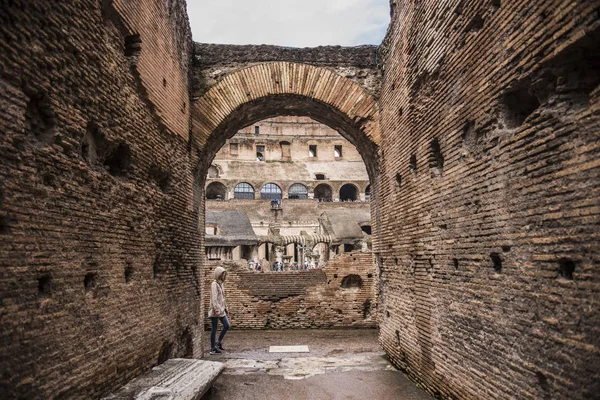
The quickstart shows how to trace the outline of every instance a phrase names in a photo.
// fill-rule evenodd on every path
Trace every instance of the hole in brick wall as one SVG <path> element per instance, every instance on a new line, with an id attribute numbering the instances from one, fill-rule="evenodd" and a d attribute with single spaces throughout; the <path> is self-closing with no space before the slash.
<path id="1" fill-rule="evenodd" d="M 390 312 L 386 310 L 386 317 L 389 318 L 390 318 Z"/>
<path id="2" fill-rule="evenodd" d="M 395 265 L 398 265 L 398 258 L 396 257 L 395 256 L 394 261 Z"/>
<path id="3" fill-rule="evenodd" d="M 401 117 L 403 116 L 403 108 L 401 108 L 403 107 L 399 108 L 398 112 L 398 116 Z"/>
<path id="4" fill-rule="evenodd" d="M 354 250 L 354 246 L 351 244 L 344 244 L 344 252 L 352 252 Z"/>
<path id="5" fill-rule="evenodd" d="M 531 94 L 528 82 L 524 82 L 516 88 L 506 92 L 502 96 L 500 100 L 500 115 L 505 126 L 510 129 L 519 128 L 533 112 L 539 108 L 540 103 L 536 97 Z"/>
<path id="6" fill-rule="evenodd" d="M 341 286 L 343 288 L 361 288 L 362 286 L 362 279 L 359 275 L 353 274 L 351 274 L 346 276 L 342 279 Z"/>
<path id="7" fill-rule="evenodd" d="M 153 277 L 154 279 L 158 278 L 160 272 L 160 268 L 158 259 L 156 259 L 153 264 Z"/>
<path id="8" fill-rule="evenodd" d="M 362 310 L 363 318 L 364 319 L 366 319 L 371 310 L 371 300 L 369 299 L 367 299 L 363 304 Z"/>
<path id="9" fill-rule="evenodd" d="M 573 280 L 573 274 L 576 266 L 574 261 L 570 259 L 564 258 L 563 258 L 559 260 L 559 277 L 560 277 L 567 280 Z"/>
<path id="10" fill-rule="evenodd" d="M 470 20 L 469 24 L 465 27 L 465 32 L 476 32 L 480 30 L 484 27 L 484 19 L 478 14 L 477 14 Z"/>
<path id="11" fill-rule="evenodd" d="M 439 175 L 443 170 L 444 162 L 444 158 L 441 151 L 441 147 L 438 138 L 434 138 L 430 143 L 430 168 Z"/>
<path id="12" fill-rule="evenodd" d="M 150 179 L 156 183 L 156 184 L 163 193 L 168 194 L 171 188 L 172 178 L 170 173 L 162 169 L 156 165 L 152 165 L 149 172 Z"/>
<path id="13" fill-rule="evenodd" d="M 125 49 L 125 56 L 129 57 L 134 56 L 138 56 L 141 51 L 142 42 L 141 38 L 139 34 L 129 35 L 124 37 Z"/>
<path id="14" fill-rule="evenodd" d="M 590 94 L 600 85 L 600 27 L 593 30 L 586 31 L 586 35 L 569 46 L 549 62 L 547 67 L 542 70 L 547 74 L 536 80 L 534 88 L 542 103 L 548 88 L 552 89 L 553 93 L 547 93 L 555 96 L 557 100 L 567 102 L 569 106 L 584 107 L 589 106 Z"/>
<path id="15" fill-rule="evenodd" d="M 412 154 L 410 157 L 409 164 L 409 168 L 411 172 L 411 173 L 416 174 L 417 172 L 417 161 L 416 154 Z"/>
<path id="16" fill-rule="evenodd" d="M 500 8 L 501 6 L 501 0 L 491 0 L 491 5 L 496 8 Z"/>
<path id="17" fill-rule="evenodd" d="M 502 251 L 505 252 L 509 252 L 511 250 L 511 246 L 505 245 L 501 247 Z"/>
<path id="18" fill-rule="evenodd" d="M 89 122 L 86 128 L 85 134 L 81 143 L 81 156 L 89 165 L 93 165 L 97 162 L 98 158 L 98 150 L 106 150 L 106 145 L 104 137 L 102 134 L 98 125 L 93 122 Z"/>
<path id="19" fill-rule="evenodd" d="M 25 127 L 26 131 L 34 135 L 40 142 L 47 144 L 51 143 L 53 138 L 56 124 L 56 119 L 53 107 L 47 95 L 30 90 L 24 90 L 29 96 L 25 117 Z"/>
<path id="20" fill-rule="evenodd" d="M 453 260 L 452 260 L 454 268 L 457 269 L 459 268 L 459 260 L 457 258 L 453 258 Z"/>
<path id="21" fill-rule="evenodd" d="M 502 269 L 502 260 L 499 254 L 494 252 L 493 251 L 490 255 L 490 259 L 491 259 L 494 270 L 496 273 L 500 273 Z"/>
<path id="22" fill-rule="evenodd" d="M 374 275 L 370 273 L 368 274 L 367 275 L 368 278 L 372 278 L 373 276 Z"/>
<path id="23" fill-rule="evenodd" d="M 164 78 L 163 77 L 162 84 L 163 82 L 163 87 L 165 87 L 166 89 L 167 85 L 167 80 Z"/>
<path id="24" fill-rule="evenodd" d="M 181 109 L 182 113 L 185 113 L 186 111 L 187 104 L 184 102 L 183 101 L 182 110 Z"/>
<path id="25" fill-rule="evenodd" d="M 397 185 L 399 186 L 397 187 L 401 187 L 402 182 L 402 178 L 401 174 L 397 173 L 395 177 Z"/>
<path id="26" fill-rule="evenodd" d="M 134 270 L 133 266 L 129 265 L 127 265 L 124 271 L 124 273 L 125 283 L 128 284 L 132 281 L 133 277 Z"/>
<path id="27" fill-rule="evenodd" d="M 164 341 L 160 351 L 158 357 L 157 363 L 160 365 L 166 361 L 170 358 L 173 351 L 173 347 L 174 347 L 173 343 L 168 341 Z"/>
<path id="28" fill-rule="evenodd" d="M 471 120 L 467 120 L 464 125 L 462 129 L 461 137 L 463 141 L 463 143 L 467 146 L 471 146 L 477 143 L 478 136 L 475 129 L 475 122 Z"/>
<path id="29" fill-rule="evenodd" d="M 131 151 L 129 147 L 126 143 L 121 143 L 105 158 L 104 164 L 110 174 L 114 176 L 125 176 L 129 167 L 131 163 Z"/>
<path id="30" fill-rule="evenodd" d="M 334 279 L 337 279 L 338 278 L 338 274 L 334 274 L 333 278 L 334 276 Z"/>
<path id="31" fill-rule="evenodd" d="M 4 216 L 0 216 L 0 234 L 8 234 L 10 231 L 8 218 Z"/>
<path id="32" fill-rule="evenodd" d="M 42 183 L 46 186 L 55 187 L 56 185 L 56 178 L 53 174 L 49 173 L 44 173 L 42 176 Z"/>
<path id="33" fill-rule="evenodd" d="M 81 142 L 81 157 L 90 165 L 94 165 L 98 160 L 98 152 L 106 152 L 107 145 L 106 140 L 99 127 L 95 122 L 88 122 L 85 133 Z"/>
<path id="34" fill-rule="evenodd" d="M 97 275 L 96 273 L 87 273 L 84 278 L 84 288 L 86 292 L 88 292 L 94 289 L 96 285 Z"/>
<path id="35" fill-rule="evenodd" d="M 397 342 L 400 343 L 400 334 L 399 330 L 395 330 L 395 334 Z"/>
<path id="36" fill-rule="evenodd" d="M 549 389 L 549 386 L 547 378 L 544 374 L 539 371 L 537 371 L 536 374 L 537 380 L 538 378 L 538 383 L 542 389 L 546 391 L 547 390 Z"/>
<path id="37" fill-rule="evenodd" d="M 51 285 L 52 280 L 51 276 L 48 274 L 46 274 L 38 278 L 38 293 L 42 296 L 50 296 L 52 291 L 52 283 Z"/>

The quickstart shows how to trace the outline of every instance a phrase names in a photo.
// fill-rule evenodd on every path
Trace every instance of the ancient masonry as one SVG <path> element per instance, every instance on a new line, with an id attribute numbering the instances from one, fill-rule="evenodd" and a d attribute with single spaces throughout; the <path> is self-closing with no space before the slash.
<path id="1" fill-rule="evenodd" d="M 310 271 L 296 287 L 278 286 L 269 293 L 282 299 L 269 304 L 252 279 L 232 285 L 232 293 L 256 307 L 258 324 L 283 327 L 294 317 L 298 323 L 311 324 L 311 295 L 336 296 L 332 291 L 354 297 L 347 306 L 354 317 L 344 320 L 337 315 L 338 300 L 319 304 L 331 324 L 378 324 L 381 343 L 395 364 L 439 399 L 592 399 L 600 393 L 600 0 L 392 0 L 392 21 L 382 46 L 291 49 L 270 46 L 227 46 L 193 44 L 183 0 L 42 1 L 42 0 L 0 2 L 0 393 L 6 398 L 99 398 L 172 356 L 197 357 L 202 354 L 204 280 L 210 266 L 203 260 L 204 189 L 207 172 L 216 153 L 229 137 L 248 124 L 282 115 L 308 116 L 341 132 L 364 157 L 372 188 L 373 278 L 366 269 L 347 272 L 360 277 L 364 288 L 374 287 L 371 308 L 363 319 L 367 297 L 360 297 L 356 287 L 343 287 L 333 270 Z M 253 324 L 254 309 L 239 310 L 240 324 Z M 299 291 L 295 298 L 282 296 L 284 290 Z"/>
<path id="2" fill-rule="evenodd" d="M 238 328 L 249 329 L 333 328 L 348 327 L 373 328 L 377 326 L 376 315 L 376 288 L 372 253 L 345 253 L 329 262 L 325 268 L 305 271 L 265 272 L 261 273 L 249 271 L 246 263 L 237 263 L 233 262 L 219 263 L 210 262 L 206 268 L 203 290 L 210 291 L 210 285 L 214 279 L 213 271 L 216 265 L 224 265 L 229 274 L 226 286 L 227 301 L 229 306 L 230 316 Z M 209 298 L 204 297 L 204 307 L 208 310 Z M 205 322 L 209 327 L 210 319 Z"/>

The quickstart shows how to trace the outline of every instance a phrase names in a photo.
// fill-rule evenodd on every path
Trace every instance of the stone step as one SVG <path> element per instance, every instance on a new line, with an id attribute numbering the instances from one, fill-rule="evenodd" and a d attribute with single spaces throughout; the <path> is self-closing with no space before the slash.
<path id="1" fill-rule="evenodd" d="M 104 398 L 103 400 L 198 400 L 207 392 L 224 368 L 224 363 L 191 359 L 171 359 L 155 367 L 148 373 L 131 381 L 116 392 Z"/>

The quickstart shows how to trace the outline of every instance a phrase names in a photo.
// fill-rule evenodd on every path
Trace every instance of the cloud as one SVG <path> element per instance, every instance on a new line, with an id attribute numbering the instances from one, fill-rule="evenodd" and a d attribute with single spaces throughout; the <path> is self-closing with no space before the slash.
<path id="1" fill-rule="evenodd" d="M 309 47 L 321 45 L 336 45 L 351 46 L 363 44 L 380 44 L 389 23 L 389 0 L 187 0 L 189 17 L 194 39 L 196 42 L 230 44 L 271 44 L 296 47 Z"/>

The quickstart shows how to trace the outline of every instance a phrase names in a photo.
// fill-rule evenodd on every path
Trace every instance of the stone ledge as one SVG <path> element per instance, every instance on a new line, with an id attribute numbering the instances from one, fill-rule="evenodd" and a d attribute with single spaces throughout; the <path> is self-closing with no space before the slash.
<path id="1" fill-rule="evenodd" d="M 117 392 L 105 397 L 103 400 L 198 400 L 207 392 L 224 368 L 224 363 L 190 359 L 171 359 L 156 367 L 146 374 L 133 380 L 124 386 Z"/>

